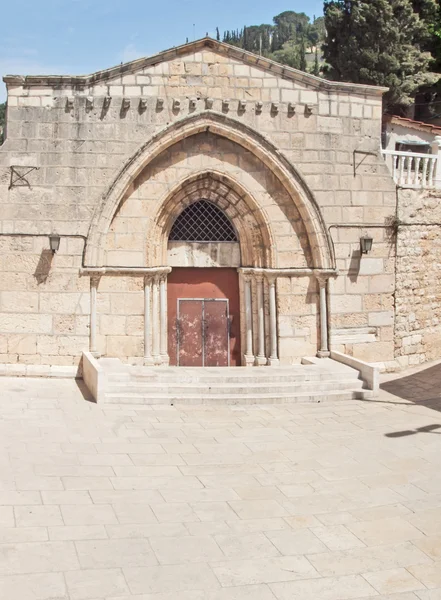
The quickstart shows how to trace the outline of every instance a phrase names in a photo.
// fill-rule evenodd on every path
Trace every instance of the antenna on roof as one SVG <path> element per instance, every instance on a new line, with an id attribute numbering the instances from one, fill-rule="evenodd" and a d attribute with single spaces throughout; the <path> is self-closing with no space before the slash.
<path id="1" fill-rule="evenodd" d="M 193 39 L 195 42 L 195 24 L 193 24 Z"/>

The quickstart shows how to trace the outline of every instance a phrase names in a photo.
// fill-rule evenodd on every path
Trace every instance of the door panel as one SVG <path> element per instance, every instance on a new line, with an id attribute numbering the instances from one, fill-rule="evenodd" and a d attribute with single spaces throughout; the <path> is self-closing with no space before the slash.
<path id="1" fill-rule="evenodd" d="M 229 360 L 228 317 L 228 302 L 223 300 L 212 300 L 206 299 L 204 302 L 204 366 L 212 366 L 219 367 L 228 366 Z"/>
<path id="2" fill-rule="evenodd" d="M 168 296 L 168 350 L 170 358 L 170 365 L 179 365 L 178 338 L 177 324 L 178 320 L 179 299 L 195 299 L 200 301 L 204 299 L 215 299 L 228 300 L 229 318 L 230 322 L 229 331 L 229 366 L 241 365 L 240 330 L 240 310 L 238 274 L 236 269 L 228 268 L 210 268 L 176 267 L 168 276 L 167 292 Z"/>
<path id="3" fill-rule="evenodd" d="M 178 316 L 177 331 L 178 341 L 177 345 L 178 351 L 178 365 L 190 367 L 203 366 L 203 333 L 202 322 L 203 304 L 201 300 L 190 300 L 178 299 Z"/>

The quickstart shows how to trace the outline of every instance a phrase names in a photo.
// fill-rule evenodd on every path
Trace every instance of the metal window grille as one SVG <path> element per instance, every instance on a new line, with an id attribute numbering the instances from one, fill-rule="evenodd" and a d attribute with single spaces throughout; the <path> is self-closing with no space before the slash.
<path id="1" fill-rule="evenodd" d="M 205 200 L 201 200 L 188 206 L 177 218 L 173 225 L 169 238 L 170 241 L 220 242 L 233 242 L 238 241 L 233 227 L 231 223 L 224 213 L 213 204 Z"/>

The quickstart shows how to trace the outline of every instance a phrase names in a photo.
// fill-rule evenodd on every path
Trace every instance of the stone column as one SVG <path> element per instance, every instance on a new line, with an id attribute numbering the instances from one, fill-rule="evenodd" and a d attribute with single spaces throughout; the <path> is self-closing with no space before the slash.
<path id="1" fill-rule="evenodd" d="M 328 275 L 316 274 L 316 278 L 318 282 L 319 286 L 320 314 L 320 341 L 321 339 L 320 349 L 316 355 L 320 358 L 326 358 L 330 357 L 328 342 L 328 322 L 327 299 L 327 284 L 329 277 Z"/>
<path id="2" fill-rule="evenodd" d="M 256 366 L 262 366 L 267 364 L 267 359 L 265 353 L 265 325 L 264 302 L 264 280 L 262 275 L 258 274 L 256 277 L 257 301 L 258 330 L 258 352 L 256 358 Z"/>
<path id="3" fill-rule="evenodd" d="M 160 285 L 160 352 L 160 356 L 161 364 L 169 366 L 169 356 L 167 350 L 167 274 L 162 274 L 160 277 L 159 287 Z"/>
<path id="4" fill-rule="evenodd" d="M 268 365 L 272 366 L 276 366 L 279 364 L 279 360 L 277 346 L 277 319 L 276 296 L 276 276 L 271 274 L 267 275 L 269 290 L 269 297 L 270 325 L 270 356 L 268 360 Z"/>
<path id="5" fill-rule="evenodd" d="M 245 360 L 246 366 L 251 366 L 254 364 L 253 341 L 253 321 L 252 308 L 251 285 L 251 277 L 248 275 L 244 275 L 244 279 L 245 313 L 246 337 Z"/>
<path id="6" fill-rule="evenodd" d="M 90 351 L 94 357 L 98 357 L 99 355 L 97 348 L 97 290 L 100 278 L 100 275 L 92 275 L 90 278 Z"/>
<path id="7" fill-rule="evenodd" d="M 441 189 L 441 136 L 436 136 L 432 144 L 432 154 L 439 157 L 436 162 L 433 174 L 434 185 L 436 189 Z"/>
<path id="8" fill-rule="evenodd" d="M 152 285 L 150 276 L 145 276 L 144 281 L 144 365 L 149 366 L 153 365 L 153 358 L 151 352 L 151 301 Z"/>
<path id="9" fill-rule="evenodd" d="M 160 331 L 159 308 L 159 276 L 155 275 L 152 282 L 152 353 L 153 363 L 157 365 L 161 364 L 160 349 Z"/>

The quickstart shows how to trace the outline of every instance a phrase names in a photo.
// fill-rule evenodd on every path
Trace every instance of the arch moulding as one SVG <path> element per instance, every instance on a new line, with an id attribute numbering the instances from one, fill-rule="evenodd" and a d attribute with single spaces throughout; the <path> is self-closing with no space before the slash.
<path id="1" fill-rule="evenodd" d="M 275 268 L 276 262 L 274 241 L 270 224 L 263 210 L 258 206 L 253 197 L 242 185 L 224 174 L 209 170 L 192 175 L 178 182 L 158 203 L 158 209 L 152 220 L 154 224 L 150 236 L 151 254 L 156 263 L 166 264 L 169 233 L 176 218 L 187 206 L 203 198 L 211 202 L 224 212 L 233 225 L 237 233 L 241 249 L 242 264 L 254 267 Z"/>
<path id="2" fill-rule="evenodd" d="M 187 138 L 206 131 L 228 139 L 252 153 L 270 169 L 287 191 L 297 207 L 304 223 L 311 248 L 314 268 L 333 269 L 335 264 L 332 246 L 318 204 L 303 178 L 288 159 L 265 137 L 248 126 L 223 114 L 209 111 L 204 112 L 181 119 L 154 135 L 135 152 L 125 163 L 107 190 L 103 194 L 94 214 L 89 231 L 85 255 L 85 264 L 89 267 L 100 267 L 99 261 L 101 241 L 102 236 L 106 234 L 121 201 L 136 178 L 150 162 L 171 146 Z"/>

